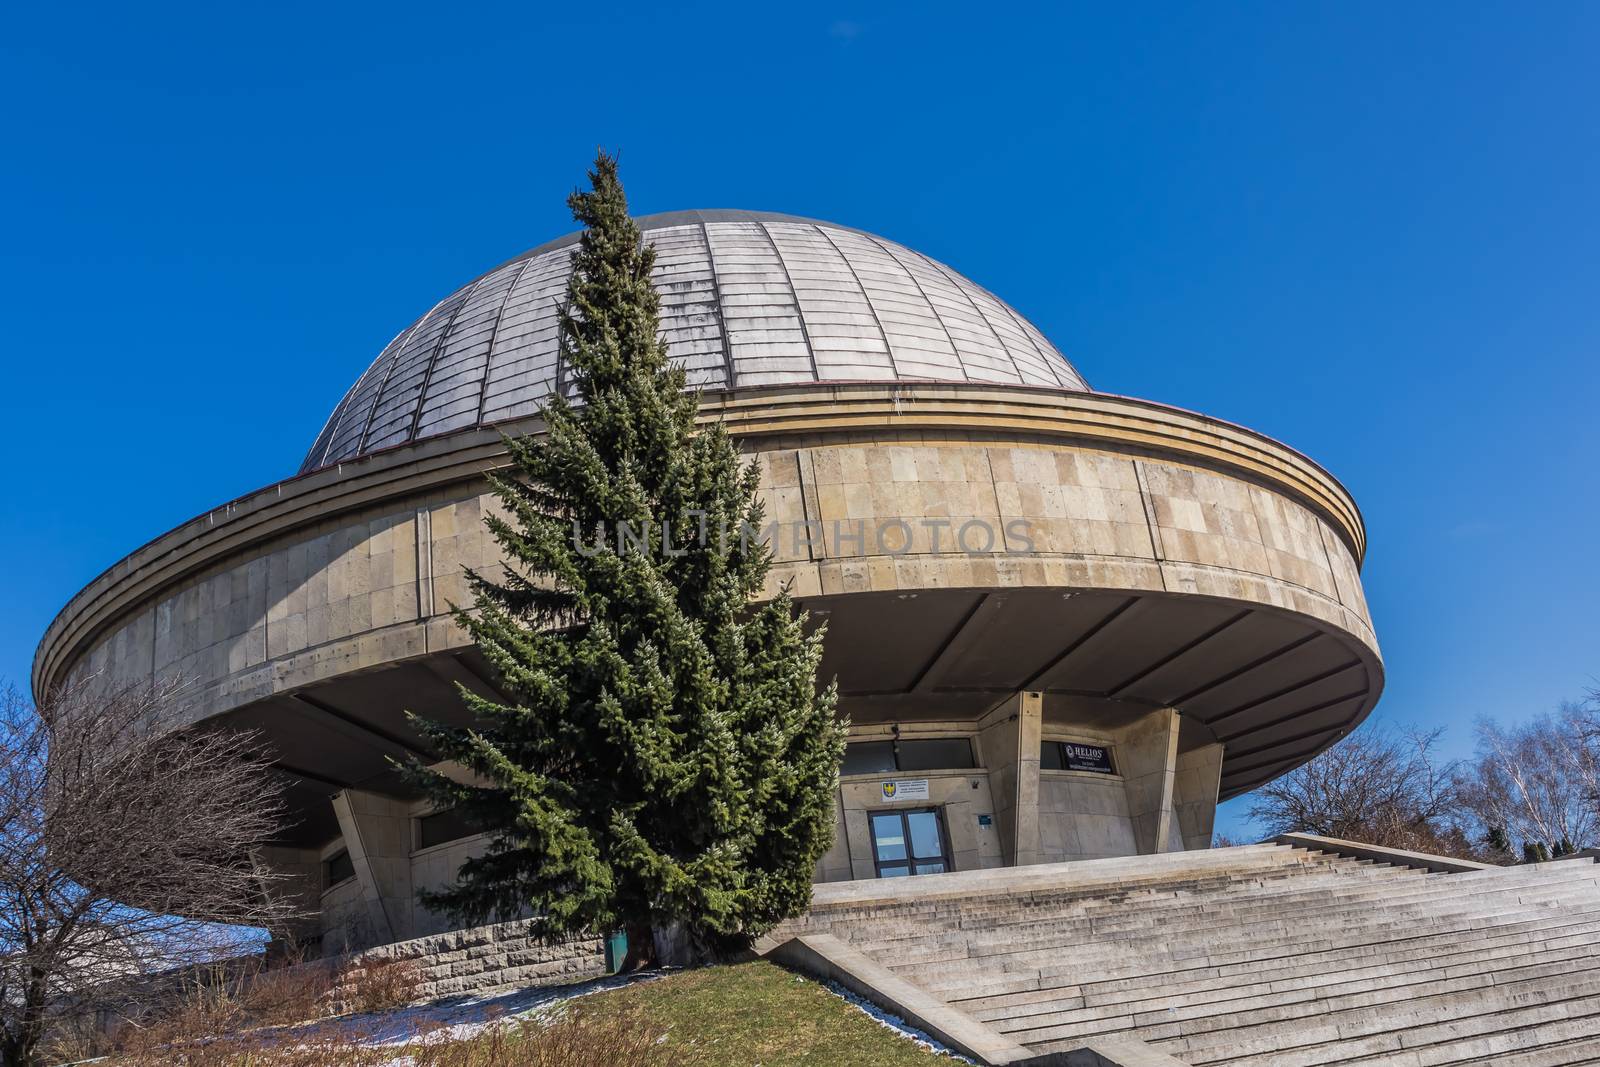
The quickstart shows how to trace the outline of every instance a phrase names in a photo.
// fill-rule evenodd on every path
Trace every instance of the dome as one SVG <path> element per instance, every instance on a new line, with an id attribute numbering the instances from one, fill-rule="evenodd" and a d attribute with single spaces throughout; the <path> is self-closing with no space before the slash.
<path id="1" fill-rule="evenodd" d="M 931 380 L 1040 386 L 1085 392 L 1089 387 L 1068 360 L 1029 322 L 986 290 L 935 260 L 883 238 L 833 224 L 778 214 L 722 210 L 665 213 L 636 220 L 656 250 L 654 280 L 661 297 L 661 327 L 672 357 L 686 366 L 691 386 L 706 388 L 873 380 Z M 520 255 L 454 292 L 396 337 L 358 379 L 331 415 L 300 468 L 301 473 L 427 437 L 533 414 L 564 378 L 558 355 L 557 318 L 569 274 L 573 234 Z"/>

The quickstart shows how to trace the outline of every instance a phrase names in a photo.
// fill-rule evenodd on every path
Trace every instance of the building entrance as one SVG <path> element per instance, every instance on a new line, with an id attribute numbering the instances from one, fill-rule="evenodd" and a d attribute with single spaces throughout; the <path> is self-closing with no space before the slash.
<path id="1" fill-rule="evenodd" d="M 886 878 L 945 872 L 949 870 L 942 815 L 938 809 L 873 812 L 870 817 L 874 858 L 877 876 Z"/>

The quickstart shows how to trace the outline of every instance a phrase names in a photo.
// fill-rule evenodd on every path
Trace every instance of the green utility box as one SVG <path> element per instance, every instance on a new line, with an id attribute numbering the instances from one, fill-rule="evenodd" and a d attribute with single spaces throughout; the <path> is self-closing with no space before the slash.
<path id="1" fill-rule="evenodd" d="M 620 968 L 627 955 L 627 937 L 625 931 L 614 931 L 604 937 L 605 959 L 605 969 L 608 974 L 615 974 Z"/>

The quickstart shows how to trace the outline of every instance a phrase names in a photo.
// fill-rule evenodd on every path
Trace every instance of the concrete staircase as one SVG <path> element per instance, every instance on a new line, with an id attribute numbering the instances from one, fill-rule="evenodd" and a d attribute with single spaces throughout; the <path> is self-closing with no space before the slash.
<path id="1" fill-rule="evenodd" d="M 998 1035 L 990 1061 L 1070 1063 L 1134 1062 L 1067 1054 L 1098 1042 L 1141 1041 L 1157 1062 L 1254 1067 L 1359 1063 L 1400 1067 L 1488 1064 L 1506 1067 L 1600 1064 L 1600 868 L 1584 861 L 1444 873 L 1302 847 L 1267 844 L 1189 853 L 818 886 L 812 911 L 777 934 L 842 945 L 979 1030 Z"/>

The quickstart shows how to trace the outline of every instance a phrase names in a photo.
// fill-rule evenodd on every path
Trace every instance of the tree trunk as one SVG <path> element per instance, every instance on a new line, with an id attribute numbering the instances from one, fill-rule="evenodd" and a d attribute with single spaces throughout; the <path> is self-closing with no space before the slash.
<path id="1" fill-rule="evenodd" d="M 626 923 L 625 928 L 627 943 L 627 952 L 618 973 L 628 973 L 652 967 L 656 964 L 656 954 L 653 929 L 648 922 Z"/>
<path id="2" fill-rule="evenodd" d="M 33 966 L 30 970 L 30 980 L 24 992 L 21 1005 L 16 1005 L 17 1012 L 0 1041 L 0 1062 L 6 1067 L 31 1067 L 35 1064 L 38 1045 L 43 1036 L 48 988 L 43 970 Z"/>
<path id="3" fill-rule="evenodd" d="M 15 1027 L 7 1030 L 0 1042 L 0 1064 L 4 1067 L 33 1067 L 35 1060 L 35 1051 L 40 1036 L 37 1025 L 33 1020 L 18 1021 Z"/>

